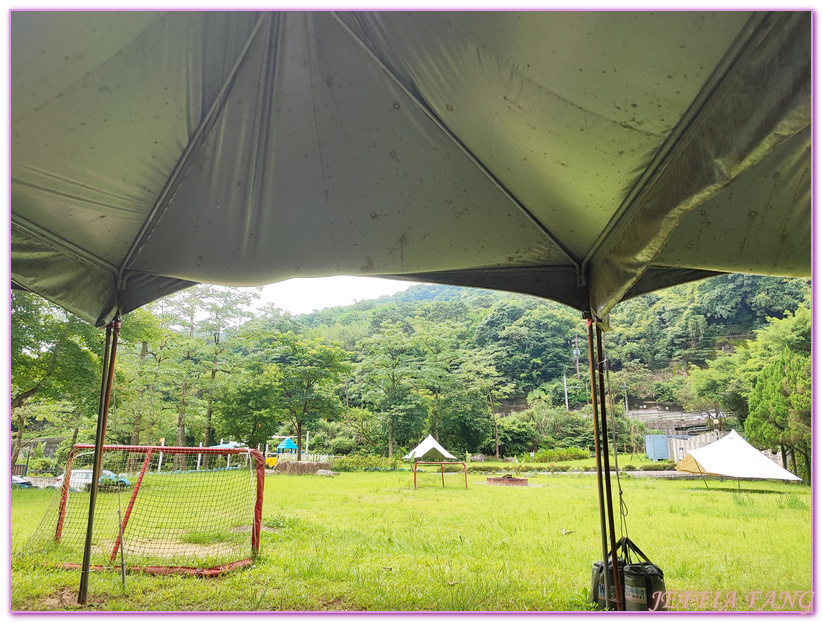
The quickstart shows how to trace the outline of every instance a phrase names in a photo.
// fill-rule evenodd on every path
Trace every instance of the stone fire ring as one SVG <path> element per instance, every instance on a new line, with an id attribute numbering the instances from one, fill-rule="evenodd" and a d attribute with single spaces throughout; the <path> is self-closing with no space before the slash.
<path id="1" fill-rule="evenodd" d="M 487 484 L 510 486 L 528 486 L 528 479 L 515 477 L 508 474 L 501 477 L 487 477 Z"/>

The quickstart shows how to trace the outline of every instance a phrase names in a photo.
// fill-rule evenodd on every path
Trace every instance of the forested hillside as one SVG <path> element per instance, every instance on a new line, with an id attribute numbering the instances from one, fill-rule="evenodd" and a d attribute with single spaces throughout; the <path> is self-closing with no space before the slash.
<path id="1" fill-rule="evenodd" d="M 579 313 L 552 302 L 515 294 L 420 284 L 396 295 L 294 317 L 271 306 L 253 313 L 254 293 L 204 285 L 181 292 L 127 315 L 123 320 L 108 441 L 112 442 L 210 445 L 228 437 L 257 446 L 276 434 L 294 434 L 303 445 L 308 431 L 312 451 L 401 455 L 430 432 L 455 453 L 476 452 L 505 456 L 591 445 L 590 413 L 584 408 L 588 400 L 588 362 L 584 322 Z M 796 451 L 801 468 L 808 469 L 810 440 L 810 281 L 733 275 L 688 284 L 628 300 L 614 309 L 605 339 L 612 391 L 631 400 L 675 401 L 687 408 L 733 412 L 736 424 L 761 446 Z M 50 434 L 91 442 L 97 401 L 102 334 L 31 294 L 12 292 L 12 431 L 19 440 Z M 642 439 L 643 427 L 622 417 L 622 400 L 617 400 L 617 433 L 631 445 Z"/>

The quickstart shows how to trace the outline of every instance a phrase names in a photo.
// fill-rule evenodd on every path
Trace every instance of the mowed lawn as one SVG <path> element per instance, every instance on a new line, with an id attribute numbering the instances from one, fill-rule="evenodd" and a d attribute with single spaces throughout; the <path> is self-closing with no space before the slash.
<path id="1" fill-rule="evenodd" d="M 593 562 L 601 558 L 596 477 L 578 474 L 529 476 L 530 487 L 486 486 L 485 475 L 469 475 L 469 491 L 463 488 L 463 474 L 446 474 L 446 488 L 440 487 L 440 475 L 422 474 L 422 488 L 413 490 L 411 472 L 359 472 L 324 478 L 309 476 L 268 476 L 266 481 L 261 554 L 254 568 L 213 579 L 128 575 L 125 587 L 117 573 L 92 573 L 86 610 L 366 611 L 578 611 L 587 609 Z M 754 591 L 798 592 L 811 589 L 811 500 L 810 487 L 769 482 L 748 482 L 710 481 L 708 490 L 702 481 L 673 481 L 625 476 L 621 479 L 629 537 L 664 571 L 667 591 L 715 591 L 739 594 L 734 609 L 749 609 L 744 597 Z M 11 491 L 11 610 L 75 610 L 80 572 L 49 569 L 42 562 L 18 557 L 38 523 L 54 491 L 18 490 Z"/>

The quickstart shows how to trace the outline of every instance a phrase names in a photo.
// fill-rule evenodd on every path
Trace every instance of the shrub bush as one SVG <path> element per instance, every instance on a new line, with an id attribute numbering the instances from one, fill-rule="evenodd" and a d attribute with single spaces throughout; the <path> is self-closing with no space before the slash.
<path id="1" fill-rule="evenodd" d="M 353 451 L 356 446 L 355 440 L 344 437 L 335 437 L 329 444 L 330 449 L 332 454 L 339 455 L 348 455 Z"/>
<path id="2" fill-rule="evenodd" d="M 384 457 L 372 455 L 352 454 L 353 455 L 335 458 L 332 462 L 332 471 L 350 472 L 363 471 L 364 469 L 373 470 L 376 468 L 379 470 L 384 469 L 388 470 L 393 469 L 397 470 L 401 468 L 408 469 L 412 466 L 408 461 L 404 461 L 400 456 L 396 456 L 391 459 Z"/>
<path id="3" fill-rule="evenodd" d="M 590 458 L 589 451 L 586 449 L 575 447 L 569 447 L 567 448 L 541 449 L 536 452 L 533 459 L 528 459 L 524 456 L 524 460 L 528 460 L 532 462 L 541 463 L 553 463 L 561 461 L 584 459 Z"/>
<path id="4" fill-rule="evenodd" d="M 53 459 L 41 457 L 42 458 L 33 457 L 29 459 L 27 475 L 41 475 L 59 473 L 60 470 L 56 467 L 55 461 Z"/>
<path id="5" fill-rule="evenodd" d="M 482 474 L 495 473 L 502 470 L 502 467 L 498 466 L 477 464 L 471 464 L 467 466 L 467 472 L 470 474 Z"/>
<path id="6" fill-rule="evenodd" d="M 674 469 L 676 463 L 668 461 L 664 462 L 660 462 L 643 465 L 642 469 L 645 471 L 665 471 Z"/>

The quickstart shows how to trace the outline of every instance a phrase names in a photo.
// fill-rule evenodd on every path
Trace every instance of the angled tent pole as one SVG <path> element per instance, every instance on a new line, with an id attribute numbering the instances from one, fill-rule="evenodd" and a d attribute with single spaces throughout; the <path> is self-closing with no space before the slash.
<path id="1" fill-rule="evenodd" d="M 597 474 L 599 517 L 600 521 L 603 573 L 605 594 L 605 602 L 608 603 L 612 581 L 607 573 L 608 561 L 608 553 L 606 519 L 605 514 L 603 477 L 602 473 L 600 439 L 596 384 L 594 350 L 593 320 L 589 314 L 583 313 L 587 322 L 588 350 L 590 369 L 590 380 L 592 403 L 596 473 Z"/>
<path id="2" fill-rule="evenodd" d="M 114 374 L 114 367 L 121 323 L 121 319 L 118 314 L 106 328 L 106 337 L 103 360 L 101 390 L 93 462 L 92 479 L 90 485 L 90 494 L 87 529 L 81 575 L 81 581 L 78 596 L 78 604 L 82 605 L 86 603 L 87 599 L 94 520 L 94 514 L 98 489 L 98 483 L 102 466 L 102 450 L 104 442 Z"/>
<path id="3" fill-rule="evenodd" d="M 603 463 L 609 534 L 612 556 L 612 569 L 618 610 L 624 611 L 622 585 L 617 560 L 617 549 L 615 539 L 614 514 L 610 476 L 609 453 L 609 437 L 606 410 L 605 372 L 606 362 L 603 346 L 602 329 L 597 325 L 596 330 L 597 356 L 598 360 L 598 381 L 600 404 Z"/>
<path id="4" fill-rule="evenodd" d="M 705 487 L 706 485 L 707 490 L 710 490 L 707 483 L 704 472 L 701 465 L 695 461 L 696 466 L 697 465 L 700 470 L 701 478 L 703 480 Z"/>

